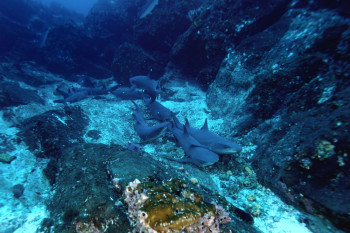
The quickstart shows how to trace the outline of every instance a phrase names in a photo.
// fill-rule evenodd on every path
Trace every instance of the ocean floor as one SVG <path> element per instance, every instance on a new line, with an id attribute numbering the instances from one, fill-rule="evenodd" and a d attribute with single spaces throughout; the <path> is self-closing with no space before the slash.
<path id="1" fill-rule="evenodd" d="M 16 119 L 12 118 L 11 122 L 4 120 L 4 112 L 0 112 L 0 145 L 12 156 L 17 158 L 9 164 L 0 162 L 0 198 L 0 233 L 7 233 L 13 232 L 20 233 L 27 233 L 36 232 L 44 218 L 49 217 L 45 204 L 52 195 L 49 184 L 42 172 L 47 160 L 37 158 L 28 150 L 23 142 L 18 142 L 17 137 Z M 281 201 L 272 191 L 258 184 L 235 190 L 230 190 L 236 184 L 240 182 L 242 177 L 255 176 L 254 172 L 247 163 L 242 171 L 221 171 L 205 173 L 215 191 L 226 197 L 226 199 L 234 205 L 246 210 L 254 216 L 254 224 L 256 228 L 265 233 L 304 233 L 311 232 L 300 220 L 304 216 L 299 211 Z M 139 142 L 139 138 L 133 130 L 133 123 L 132 114 L 134 107 L 131 101 L 123 101 L 117 100 L 111 95 L 106 95 L 105 98 L 95 99 L 86 99 L 73 104 L 81 107 L 90 120 L 87 131 L 92 129 L 100 131 L 100 137 L 95 139 L 85 135 L 84 140 L 89 143 L 117 144 L 122 145 L 132 142 Z M 174 94 L 166 100 L 158 99 L 162 104 L 177 113 L 182 124 L 187 117 L 192 126 L 201 127 L 207 117 L 208 119 L 209 129 L 223 136 L 227 136 L 221 126 L 223 120 L 213 118 L 205 103 L 206 93 L 199 88 L 187 83 L 175 82 L 167 85 L 166 88 L 170 89 Z M 59 98 L 47 93 L 53 92 L 53 87 L 47 87 L 41 93 L 46 95 L 46 105 L 31 105 L 16 107 L 13 111 L 20 120 L 56 108 L 62 108 L 64 104 L 53 104 L 52 98 Z M 143 145 L 146 152 L 160 161 L 165 159 L 161 155 L 168 153 L 167 147 L 174 143 L 169 141 L 163 143 L 161 137 L 153 142 Z M 246 157 L 250 157 L 254 154 L 255 146 L 248 142 L 242 142 L 244 149 L 237 159 L 244 163 Z M 13 187 L 17 184 L 24 184 L 24 194 L 16 199 L 13 194 Z M 201 175 L 190 174 L 201 182 Z M 173 162 L 168 165 L 182 167 L 177 163 Z M 135 101 L 144 109 L 142 101 Z M 175 151 L 182 153 L 180 148 Z M 232 174 L 242 174 L 237 176 Z"/>

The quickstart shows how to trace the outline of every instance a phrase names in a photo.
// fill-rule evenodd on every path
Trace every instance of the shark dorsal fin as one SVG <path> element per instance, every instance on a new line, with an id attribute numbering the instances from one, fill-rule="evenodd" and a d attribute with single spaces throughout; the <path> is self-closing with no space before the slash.
<path id="1" fill-rule="evenodd" d="M 136 101 L 131 100 L 131 101 L 134 105 L 137 110 L 138 108 L 138 107 L 136 103 L 134 102 Z"/>
<path id="2" fill-rule="evenodd" d="M 189 135 L 187 125 L 184 125 L 183 127 L 184 131 L 184 135 L 188 136 Z"/>
<path id="3" fill-rule="evenodd" d="M 190 127 L 190 124 L 187 118 L 185 120 L 185 125 L 186 127 Z"/>
<path id="4" fill-rule="evenodd" d="M 155 101 L 153 100 L 152 102 L 152 99 L 148 94 L 144 93 L 143 92 L 142 97 L 145 103 L 149 105 L 150 104 Z"/>
<path id="5" fill-rule="evenodd" d="M 201 129 L 201 130 L 205 130 L 208 131 L 208 129 L 207 118 L 206 118 L 204 123 Z"/>

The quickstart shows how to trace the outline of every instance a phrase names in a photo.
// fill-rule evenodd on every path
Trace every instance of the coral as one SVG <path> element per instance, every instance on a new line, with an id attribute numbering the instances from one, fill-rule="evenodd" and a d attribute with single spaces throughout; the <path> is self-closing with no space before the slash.
<path id="1" fill-rule="evenodd" d="M 214 203 L 206 203 L 200 194 L 188 188 L 187 184 L 177 179 L 173 179 L 158 185 L 154 182 L 147 181 L 141 182 L 137 179 L 129 184 L 124 191 L 125 201 L 128 205 L 128 210 L 129 216 L 135 227 L 134 232 L 160 232 L 164 233 L 181 232 L 220 232 L 219 225 L 230 222 L 230 218 L 223 208 Z"/>
<path id="2" fill-rule="evenodd" d="M 76 232 L 81 233 L 98 233 L 100 232 L 95 225 L 91 222 L 86 223 L 84 222 L 78 222 L 75 224 L 75 228 Z"/>
<path id="3" fill-rule="evenodd" d="M 317 146 L 316 151 L 316 155 L 314 155 L 314 158 L 318 158 L 319 160 L 323 160 L 332 156 L 335 154 L 335 147 L 331 142 L 324 140 L 321 140 Z"/>
<path id="4" fill-rule="evenodd" d="M 250 210 L 250 213 L 255 217 L 256 217 L 260 216 L 261 212 L 261 206 L 257 204 L 253 204 L 255 205 L 251 205 L 249 206 Z"/>

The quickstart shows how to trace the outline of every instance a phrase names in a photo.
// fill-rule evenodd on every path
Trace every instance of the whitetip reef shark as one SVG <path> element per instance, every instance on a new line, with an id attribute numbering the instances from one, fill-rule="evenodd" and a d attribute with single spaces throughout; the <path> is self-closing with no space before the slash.
<path id="1" fill-rule="evenodd" d="M 158 81 L 152 79 L 148 76 L 135 76 L 129 79 L 129 80 L 132 89 L 138 88 L 144 90 L 145 93 L 149 95 L 152 99 L 156 99 L 156 98 L 160 93 L 161 91 L 159 86 Z"/>
<path id="2" fill-rule="evenodd" d="M 84 87 L 80 88 L 72 88 L 68 90 L 68 92 L 63 91 L 58 88 L 57 87 L 56 91 L 63 95 L 64 98 L 63 99 L 54 101 L 56 103 L 64 103 L 64 104 L 77 102 L 84 99 L 88 98 L 90 96 L 94 96 L 107 94 L 109 92 L 104 88 Z"/>
<path id="3" fill-rule="evenodd" d="M 166 126 L 170 123 L 168 122 L 163 122 L 156 125 L 150 126 L 146 123 L 145 119 L 144 119 L 142 111 L 134 101 L 131 102 L 135 105 L 135 111 L 133 115 L 135 122 L 135 130 L 140 138 L 144 141 L 143 142 L 149 141 L 154 139 L 160 136 L 166 128 Z"/>
<path id="4" fill-rule="evenodd" d="M 207 118 L 204 124 L 201 129 L 191 128 L 189 122 L 186 118 L 186 121 L 185 126 L 187 126 L 187 129 L 190 135 L 194 137 L 199 143 L 206 146 L 212 151 L 219 154 L 231 154 L 242 151 L 242 147 L 238 144 L 208 130 Z"/>
<path id="5" fill-rule="evenodd" d="M 143 99 L 151 114 L 153 118 L 162 122 L 170 120 L 172 118 L 172 114 L 171 110 L 170 110 L 155 100 L 144 95 L 143 98 Z"/>
<path id="6" fill-rule="evenodd" d="M 169 129 L 173 134 L 175 138 L 178 145 L 182 147 L 187 157 L 180 159 L 169 159 L 171 160 L 183 163 L 189 162 L 199 166 L 208 166 L 213 164 L 220 160 L 218 154 L 217 154 L 201 144 L 194 138 L 188 133 L 187 127 L 183 125 L 183 129 L 177 128 L 174 124 L 171 128 L 170 126 Z"/>
<path id="7" fill-rule="evenodd" d="M 198 143 L 212 151 L 218 154 L 232 154 L 238 152 L 242 150 L 242 147 L 238 144 L 225 138 L 218 135 L 208 130 L 207 120 L 205 120 L 205 122 L 202 128 L 198 129 L 190 127 L 188 120 L 186 118 L 186 123 L 185 125 L 188 132 L 193 138 L 197 140 Z M 177 118 L 174 113 L 172 113 L 172 117 L 176 128 L 181 129 L 183 128 L 183 126 Z"/>

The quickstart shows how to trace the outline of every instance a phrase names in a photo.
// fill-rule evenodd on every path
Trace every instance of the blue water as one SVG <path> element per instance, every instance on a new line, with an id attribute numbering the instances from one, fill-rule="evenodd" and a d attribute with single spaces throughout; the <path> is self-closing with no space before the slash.
<path id="1" fill-rule="evenodd" d="M 57 4 L 70 10 L 84 15 L 87 15 L 92 6 L 98 1 L 96 0 L 38 0 L 42 3 L 46 5 L 48 5 Z"/>

